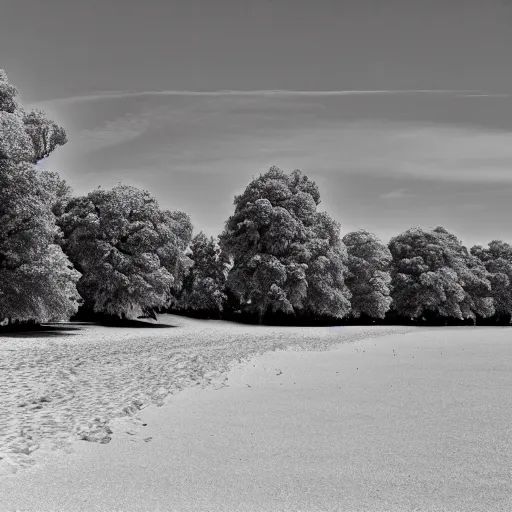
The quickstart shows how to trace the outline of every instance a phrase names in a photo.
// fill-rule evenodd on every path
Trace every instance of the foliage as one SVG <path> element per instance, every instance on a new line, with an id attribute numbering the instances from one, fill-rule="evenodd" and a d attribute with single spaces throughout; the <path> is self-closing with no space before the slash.
<path id="1" fill-rule="evenodd" d="M 32 162 L 35 155 L 32 142 L 25 129 L 22 116 L 19 112 L 12 113 L 0 111 L 0 160 L 7 160 L 14 163 L 27 162 Z"/>
<path id="2" fill-rule="evenodd" d="M 24 122 L 26 114 L 17 100 L 17 90 L 8 81 L 4 72 L 0 69 L 0 319 L 22 322 L 31 321 L 41 322 L 57 319 L 66 319 L 76 312 L 80 298 L 75 287 L 80 275 L 72 266 L 57 243 L 59 233 L 52 208 L 57 200 L 57 192 L 43 174 L 37 171 L 33 164 L 38 160 L 30 130 Z M 46 119 L 40 112 L 41 122 Z"/>
<path id="3" fill-rule="evenodd" d="M 3 69 L 0 69 L 0 112 L 10 113 L 12 114 L 21 110 L 22 108 L 17 99 L 18 91 L 15 86 L 10 83 L 8 79 L 7 75 Z"/>
<path id="4" fill-rule="evenodd" d="M 383 319 L 391 304 L 391 278 L 390 271 L 392 256 L 387 246 L 381 243 L 375 235 L 364 230 L 359 230 L 347 234 L 342 239 L 347 248 L 348 254 L 348 273 L 346 279 L 346 283 L 352 295 L 351 301 L 352 315 L 357 318 L 362 314 L 375 318 Z"/>
<path id="5" fill-rule="evenodd" d="M 488 273 L 478 258 L 472 256 L 456 237 L 440 226 L 430 231 L 425 231 L 419 228 L 411 229 L 390 240 L 389 247 L 393 258 L 392 277 L 392 290 L 393 308 L 401 315 L 413 318 L 417 318 L 428 312 L 433 312 L 441 316 L 475 320 L 476 316 L 487 317 L 494 314 L 491 286 Z"/>
<path id="6" fill-rule="evenodd" d="M 67 137 L 64 129 L 53 121 L 47 118 L 44 112 L 40 110 L 26 111 L 17 100 L 18 90 L 9 83 L 7 76 L 4 71 L 0 69 L 0 159 L 7 159 L 17 162 L 30 162 L 35 164 L 40 160 L 49 156 L 53 151 L 67 142 Z"/>
<path id="7" fill-rule="evenodd" d="M 33 320 L 40 322 L 56 319 L 66 319 L 77 311 L 79 296 L 76 290 L 76 283 L 81 275 L 72 266 L 55 241 L 59 234 L 51 208 L 54 197 L 50 188 L 45 186 L 38 173 L 31 164 L 2 161 L 0 165 L 0 317 L 21 321 Z"/>
<path id="8" fill-rule="evenodd" d="M 510 317 L 512 314 L 512 246 L 502 241 L 494 240 L 488 244 L 487 249 L 480 246 L 475 246 L 471 248 L 471 254 L 478 258 L 484 264 L 486 269 L 490 274 L 490 278 L 492 286 L 492 293 L 496 314 Z"/>
<path id="9" fill-rule="evenodd" d="M 219 245 L 213 237 L 209 238 L 201 231 L 192 240 L 190 246 L 190 256 L 193 261 L 193 266 L 184 281 L 183 292 L 180 298 L 179 305 L 181 309 L 198 311 L 217 314 L 222 311 L 226 296 L 223 292 L 226 275 L 226 262 L 223 257 Z"/>
<path id="10" fill-rule="evenodd" d="M 45 113 L 37 109 L 26 114 L 23 118 L 25 129 L 33 144 L 34 154 L 33 163 L 47 157 L 58 147 L 64 145 L 67 141 L 66 133 L 63 128 L 59 126 L 53 121 L 46 118 Z"/>
<path id="11" fill-rule="evenodd" d="M 88 305 L 98 312 L 121 317 L 137 317 L 156 309 L 167 307 L 173 299 L 173 295 L 179 289 L 191 261 L 183 253 L 189 243 L 192 230 L 190 219 L 184 213 L 164 211 L 160 209 L 157 202 L 149 193 L 130 186 L 119 185 L 108 191 L 98 189 L 83 197 L 71 198 L 59 219 L 65 238 L 65 249 L 71 260 L 83 274 L 78 284 L 78 289 Z"/>
<path id="12" fill-rule="evenodd" d="M 52 205 L 52 210 L 57 219 L 63 213 L 66 206 L 72 196 L 72 190 L 65 180 L 61 179 L 58 173 L 45 169 L 38 171 L 39 180 L 44 183 L 44 186 L 51 192 L 53 200 Z"/>
<path id="13" fill-rule="evenodd" d="M 297 170 L 288 175 L 276 167 L 272 167 L 269 171 L 252 180 L 243 193 L 234 200 L 235 212 L 228 220 L 220 241 L 223 252 L 232 259 L 233 265 L 228 275 L 227 286 L 238 299 L 244 311 L 258 314 L 260 322 L 267 310 L 289 314 L 306 313 L 342 317 L 346 315 L 350 307 L 348 290 L 344 282 L 347 254 L 339 234 L 339 225 L 325 213 L 315 211 L 320 201 L 318 186 Z"/>

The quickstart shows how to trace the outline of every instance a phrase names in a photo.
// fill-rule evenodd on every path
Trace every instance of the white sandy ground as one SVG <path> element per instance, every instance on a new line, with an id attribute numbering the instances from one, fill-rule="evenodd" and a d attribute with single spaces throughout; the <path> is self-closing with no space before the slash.
<path id="1" fill-rule="evenodd" d="M 133 392 L 137 381 L 143 391 L 148 384 L 137 372 L 132 352 L 138 348 L 138 357 L 147 372 L 151 356 L 163 358 L 171 351 L 201 351 L 205 370 L 228 368 L 230 361 L 251 353 L 289 346 L 293 342 L 310 349 L 325 349 L 340 341 L 360 340 L 343 344 L 328 352 L 272 352 L 232 368 L 225 386 L 217 373 L 216 387 L 188 389 L 167 399 L 164 407 L 151 406 L 136 412 L 136 416 L 109 421 L 112 441 L 108 444 L 71 442 L 72 453 L 52 452 L 47 446 L 21 457 L 35 462 L 30 468 L 0 479 L 0 510 L 43 511 L 328 511 L 512 511 L 512 331 L 507 328 L 469 328 L 401 329 L 408 334 L 388 334 L 401 328 L 338 328 L 296 329 L 241 326 L 168 317 L 164 320 L 181 327 L 136 334 L 89 326 L 87 336 L 47 340 L 2 340 L 0 350 L 24 351 L 24 361 L 31 361 L 30 342 L 47 361 L 60 354 L 59 366 L 67 367 L 76 356 L 93 361 L 89 372 L 85 362 L 78 366 L 74 394 L 88 405 L 82 410 L 68 396 L 68 408 L 85 416 L 108 389 L 101 374 L 110 368 L 104 359 L 107 354 L 116 366 L 122 361 L 132 361 L 131 371 L 119 369 L 126 380 L 111 375 L 111 380 Z M 10 416 L 18 414 L 16 408 L 7 411 L 7 426 Z M 9 381 L 2 376 L 1 393 Z M 55 402 L 40 402 L 47 409 Z M 111 390 L 108 398 L 117 403 Z"/>
<path id="2" fill-rule="evenodd" d="M 394 332 L 398 328 L 337 328 L 313 329 L 255 327 L 216 321 L 209 322 L 162 314 L 158 323 L 171 328 L 151 326 L 139 328 L 104 327 L 95 325 L 62 325 L 61 331 L 39 332 L 0 336 L 0 475 L 10 475 L 35 463 L 34 455 L 48 454 L 56 451 L 70 451 L 75 440 L 81 438 L 98 442 L 108 442 L 112 439 L 111 422 L 115 417 L 134 416 L 141 409 L 152 403 L 162 404 L 166 396 L 196 384 L 222 386 L 231 363 L 255 354 L 296 345 L 302 348 L 327 349 L 340 341 L 347 341 Z"/>

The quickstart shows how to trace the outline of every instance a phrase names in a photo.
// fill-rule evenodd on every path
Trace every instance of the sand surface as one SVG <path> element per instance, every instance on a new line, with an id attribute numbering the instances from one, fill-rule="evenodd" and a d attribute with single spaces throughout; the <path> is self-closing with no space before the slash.
<path id="1" fill-rule="evenodd" d="M 125 418 L 136 425 L 137 413 L 151 403 L 162 405 L 168 396 L 194 385 L 221 387 L 232 363 L 262 352 L 296 346 L 324 351 L 337 343 L 403 330 L 399 328 L 343 328 L 307 329 L 246 326 L 217 321 L 203 321 L 163 314 L 157 323 L 142 323 L 143 327 L 108 327 L 89 324 L 68 324 L 49 327 L 47 331 L 0 335 L 0 476 L 13 474 L 36 463 L 35 455 L 50 455 L 73 451 L 74 442 L 79 439 L 102 443 L 111 442 L 113 435 L 112 422 L 117 418 Z"/>
<path id="2" fill-rule="evenodd" d="M 126 417 L 111 421 L 113 439 L 107 444 L 81 442 L 72 444 L 74 452 L 48 458 L 42 449 L 33 453 L 34 466 L 0 480 L 0 510 L 47 511 L 328 511 L 512 511 L 512 332 L 505 328 L 467 328 L 417 329 L 407 334 L 370 338 L 360 328 L 342 329 L 344 338 L 359 337 L 359 342 L 343 344 L 328 352 L 291 351 L 268 353 L 232 368 L 223 385 L 189 388 L 168 398 L 162 407 L 152 405 L 138 412 L 128 425 Z M 328 345 L 335 332 L 317 329 L 315 350 Z M 253 339 L 280 336 L 281 329 L 262 328 L 259 333 L 246 332 Z M 240 327 L 239 338 L 243 340 L 247 327 Z M 215 328 L 227 333 L 220 322 Z"/>

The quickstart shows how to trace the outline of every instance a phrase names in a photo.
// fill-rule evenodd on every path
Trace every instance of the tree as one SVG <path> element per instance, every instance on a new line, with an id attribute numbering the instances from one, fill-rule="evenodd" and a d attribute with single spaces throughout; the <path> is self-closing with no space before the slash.
<path id="1" fill-rule="evenodd" d="M 288 175 L 275 166 L 267 172 L 252 180 L 243 193 L 234 200 L 235 212 L 228 220 L 224 231 L 220 238 L 221 248 L 232 259 L 233 265 L 227 277 L 227 287 L 238 299 L 244 311 L 257 314 L 261 324 L 267 310 L 289 314 L 303 314 L 326 315 L 341 318 L 346 315 L 350 307 L 350 294 L 344 282 L 347 254 L 339 233 L 339 225 L 325 213 L 316 211 L 320 198 L 318 187 L 298 170 Z"/>
<path id="2" fill-rule="evenodd" d="M 498 316 L 507 319 L 509 324 L 512 316 L 512 246 L 502 241 L 494 240 L 489 243 L 487 249 L 480 246 L 475 246 L 471 248 L 471 254 L 476 257 L 484 264 L 486 269 L 490 274 L 490 279 L 492 287 L 492 294 L 494 301 L 494 307 Z"/>
<path id="3" fill-rule="evenodd" d="M 180 298 L 179 307 L 184 310 L 193 310 L 209 314 L 217 314 L 222 312 L 226 296 L 223 292 L 226 275 L 226 262 L 221 253 L 220 247 L 213 237 L 209 238 L 201 231 L 192 240 L 190 246 L 190 256 L 193 261 L 193 265 L 184 282 L 183 291 Z"/>
<path id="4" fill-rule="evenodd" d="M 482 263 L 476 257 L 472 256 L 456 237 L 440 226 L 430 231 L 425 231 L 419 228 L 411 229 L 390 240 L 389 247 L 393 258 L 392 275 L 392 296 L 394 309 L 400 314 L 414 319 L 428 313 L 459 319 L 471 319 L 475 322 L 476 316 L 487 317 L 494 315 L 493 302 L 489 275 Z"/>
<path id="5" fill-rule="evenodd" d="M 48 118 L 42 110 L 33 110 L 28 112 L 22 107 L 17 98 L 18 91 L 8 80 L 6 73 L 0 68 L 0 158 L 7 159 L 17 162 L 21 161 L 35 163 L 49 156 L 53 151 L 67 142 L 67 137 L 64 129 Z"/>
<path id="6" fill-rule="evenodd" d="M 10 83 L 8 79 L 7 75 L 3 69 L 0 69 L 0 112 L 3 112 L 12 114 L 20 111 L 22 108 L 17 98 L 18 92 L 15 86 Z"/>
<path id="7" fill-rule="evenodd" d="M 33 163 L 47 157 L 58 147 L 64 145 L 67 141 L 66 133 L 63 128 L 59 126 L 54 122 L 46 118 L 44 112 L 38 110 L 34 110 L 24 115 L 23 120 L 27 134 L 29 135 L 34 147 L 34 156 Z"/>
<path id="8" fill-rule="evenodd" d="M 25 113 L 17 99 L 17 90 L 8 81 L 4 72 L 0 69 L 0 319 L 6 319 L 10 322 L 43 321 L 67 319 L 77 311 L 80 298 L 75 287 L 80 275 L 73 267 L 56 242 L 60 235 L 52 209 L 57 200 L 56 191 L 50 184 L 45 175 L 37 170 L 33 164 L 40 158 L 35 150 L 29 127 L 24 123 Z M 41 112 L 40 119 L 45 119 Z"/>
<path id="9" fill-rule="evenodd" d="M 53 200 L 52 205 L 52 211 L 57 219 L 61 216 L 67 204 L 71 200 L 72 194 L 72 190 L 65 180 L 61 179 L 58 173 L 44 169 L 38 172 L 39 180 L 44 183 L 44 187 L 51 191 Z"/>
<path id="10" fill-rule="evenodd" d="M 192 227 L 189 217 L 182 213 L 161 210 L 157 202 L 149 193 L 130 186 L 118 185 L 109 191 L 98 189 L 83 197 L 71 198 L 58 221 L 65 235 L 64 247 L 71 260 L 82 273 L 78 288 L 87 305 L 96 312 L 123 317 L 137 317 L 170 305 L 181 285 L 190 261 L 183 253 L 191 239 Z"/>
<path id="11" fill-rule="evenodd" d="M 35 157 L 32 141 L 26 131 L 22 116 L 19 111 L 12 113 L 0 111 L 0 160 L 14 164 L 25 162 L 32 162 Z"/>
<path id="12" fill-rule="evenodd" d="M 351 302 L 351 314 L 357 318 L 362 314 L 375 318 L 383 319 L 391 304 L 391 278 L 390 271 L 392 256 L 387 246 L 381 243 L 375 235 L 364 230 L 359 230 L 347 234 L 342 239 L 348 250 L 348 274 L 346 278 L 346 283 L 352 295 Z"/>

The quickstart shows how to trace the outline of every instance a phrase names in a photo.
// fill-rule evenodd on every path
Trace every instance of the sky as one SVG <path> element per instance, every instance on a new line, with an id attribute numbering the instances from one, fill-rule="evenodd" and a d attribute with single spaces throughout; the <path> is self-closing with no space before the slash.
<path id="1" fill-rule="evenodd" d="M 297 168 L 319 184 L 322 202 L 319 207 L 341 223 L 342 234 L 355 229 L 368 229 L 385 241 L 408 228 L 443 225 L 469 246 L 497 239 L 512 241 L 512 52 L 512 0 L 259 0 L 255 3 L 236 0 L 91 0 L 82 3 L 63 0 L 3 0 L 0 19 L 0 66 L 18 88 L 23 105 L 42 109 L 66 128 L 69 142 L 40 165 L 59 172 L 79 195 L 98 187 L 109 188 L 121 182 L 148 189 L 164 208 L 183 210 L 191 216 L 195 229 L 217 236 L 233 209 L 233 198 L 256 176 L 274 164 L 288 172 Z"/>

